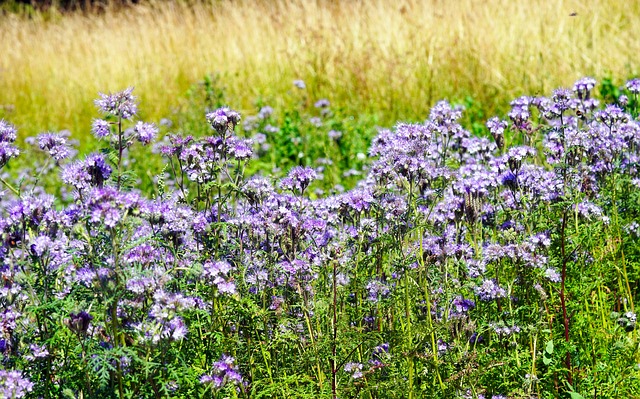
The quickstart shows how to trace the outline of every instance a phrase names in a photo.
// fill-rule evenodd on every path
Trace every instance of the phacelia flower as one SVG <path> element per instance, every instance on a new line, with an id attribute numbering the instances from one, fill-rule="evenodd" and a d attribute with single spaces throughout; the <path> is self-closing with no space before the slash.
<path id="1" fill-rule="evenodd" d="M 325 108 L 329 106 L 330 104 L 329 100 L 325 99 L 320 99 L 313 105 L 317 108 Z"/>
<path id="2" fill-rule="evenodd" d="M 10 159 L 17 157 L 20 153 L 19 149 L 13 145 L 7 142 L 0 142 L 0 168 L 7 164 Z"/>
<path id="3" fill-rule="evenodd" d="M 636 78 L 631 80 L 630 80 L 626 83 L 626 87 L 631 93 L 636 94 L 640 93 L 640 79 Z"/>
<path id="4" fill-rule="evenodd" d="M 344 371 L 350 374 L 351 374 L 351 378 L 356 379 L 362 378 L 363 374 L 362 372 L 363 366 L 361 363 L 350 362 L 344 365 Z"/>
<path id="5" fill-rule="evenodd" d="M 70 153 L 67 143 L 67 139 L 63 135 L 59 133 L 44 133 L 37 136 L 39 148 L 43 150 L 48 152 L 50 156 L 54 158 L 57 161 L 68 157 Z"/>
<path id="6" fill-rule="evenodd" d="M 63 182 L 72 186 L 81 191 L 91 187 L 102 187 L 103 183 L 110 177 L 112 171 L 111 167 L 107 164 L 103 155 L 99 154 L 90 154 L 85 160 L 72 163 L 65 166 L 62 171 L 61 176 Z"/>
<path id="7" fill-rule="evenodd" d="M 81 334 L 86 334 L 90 323 L 94 319 L 90 314 L 83 310 L 77 313 L 70 313 L 67 326 L 76 333 Z"/>
<path id="8" fill-rule="evenodd" d="M 134 128 L 135 136 L 138 141 L 145 145 L 150 143 L 154 139 L 158 132 L 158 128 L 152 123 L 146 123 L 139 121 Z"/>
<path id="9" fill-rule="evenodd" d="M 585 77 L 575 82 L 573 89 L 575 91 L 579 99 L 585 99 L 589 98 L 590 92 L 595 86 L 596 80 L 590 77 Z"/>
<path id="10" fill-rule="evenodd" d="M 101 98 L 95 101 L 95 103 L 102 112 L 124 119 L 130 119 L 137 114 L 137 104 L 135 101 L 135 97 L 132 95 L 133 87 L 130 87 L 122 91 L 112 94 L 99 93 Z"/>
<path id="11" fill-rule="evenodd" d="M 0 120 L 0 142 L 5 142 L 12 143 L 16 141 L 17 135 L 16 127 L 9 123 L 4 120 Z"/>
<path id="12" fill-rule="evenodd" d="M 21 372 L 16 370 L 0 370 L 0 397 L 15 399 L 25 397 L 27 393 L 32 391 L 34 385 L 28 378 L 24 378 Z"/>
<path id="13" fill-rule="evenodd" d="M 101 119 L 96 119 L 93 121 L 92 128 L 92 132 L 96 138 L 102 138 L 107 137 L 110 133 L 110 123 L 105 120 Z"/>
<path id="14" fill-rule="evenodd" d="M 474 290 L 479 299 L 486 302 L 505 297 L 507 292 L 494 281 L 496 280 L 488 279 L 483 281 L 482 285 L 478 286 Z"/>
<path id="15" fill-rule="evenodd" d="M 244 383 L 243 379 L 236 366 L 235 365 L 235 360 L 233 357 L 226 355 L 222 355 L 221 359 L 213 364 L 213 372 L 208 375 L 204 375 L 200 378 L 200 382 L 204 384 L 212 384 L 217 390 L 228 384 L 240 385 Z"/>
<path id="16" fill-rule="evenodd" d="M 239 113 L 230 109 L 231 108 L 224 107 L 216 110 L 212 112 L 206 114 L 206 118 L 209 123 L 215 131 L 216 130 L 220 135 L 224 134 L 228 131 L 232 131 L 240 120 L 241 118 Z"/>
<path id="17" fill-rule="evenodd" d="M 292 169 L 291 170 L 286 178 L 283 178 L 280 182 L 280 187 L 285 190 L 288 190 L 300 193 L 303 193 L 304 191 L 309 185 L 313 180 L 317 179 L 317 174 L 313 168 L 297 166 Z"/>

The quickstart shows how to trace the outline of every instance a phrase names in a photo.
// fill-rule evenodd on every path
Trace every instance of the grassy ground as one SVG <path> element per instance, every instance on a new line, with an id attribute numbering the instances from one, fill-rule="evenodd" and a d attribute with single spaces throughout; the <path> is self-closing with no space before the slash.
<path id="1" fill-rule="evenodd" d="M 156 121 L 193 105 L 184 98 L 190 87 L 209 73 L 218 74 L 227 104 L 246 113 L 255 109 L 256 98 L 276 107 L 287 107 L 293 79 L 304 79 L 312 98 L 326 98 L 352 112 L 376 115 L 380 124 L 389 126 L 399 119 L 421 120 L 434 102 L 442 98 L 459 99 L 471 96 L 488 114 L 506 108 L 509 100 L 523 94 L 545 93 L 558 86 L 568 86 L 584 74 L 600 78 L 609 74 L 621 80 L 640 71 L 635 61 L 640 50 L 636 32 L 640 31 L 640 2 L 565 0 L 516 2 L 505 0 L 324 2 L 320 1 L 218 1 L 213 4 L 152 3 L 123 11 L 107 10 L 97 14 L 8 14 L 0 17 L 0 115 L 20 127 L 22 137 L 46 130 L 70 129 L 76 138 L 88 134 L 90 123 L 97 113 L 92 103 L 98 91 L 116 91 L 134 85 L 147 119 Z"/>

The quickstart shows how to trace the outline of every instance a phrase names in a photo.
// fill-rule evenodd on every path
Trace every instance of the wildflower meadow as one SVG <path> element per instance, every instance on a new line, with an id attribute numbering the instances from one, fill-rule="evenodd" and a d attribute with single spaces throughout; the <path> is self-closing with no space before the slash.
<path id="1" fill-rule="evenodd" d="M 77 142 L 66 132 L 47 132 L 22 141 L 11 120 L 0 120 L 0 275 L 0 397 L 11 398 L 626 398 L 640 397 L 640 358 L 636 311 L 640 265 L 640 135 L 639 106 L 640 80 L 634 79 L 619 87 L 583 77 L 570 88 L 512 100 L 508 113 L 465 126 L 465 107 L 445 101 L 436 103 L 422 122 L 377 129 L 369 144 L 354 138 L 353 123 L 326 99 L 314 99 L 301 79 L 291 85 L 310 107 L 283 111 L 262 104 L 253 115 L 243 115 L 228 107 L 203 108 L 196 120 L 146 122 L 140 115 L 151 105 L 139 101 L 133 88 L 97 95 L 91 129 L 99 151 L 79 154 Z"/>

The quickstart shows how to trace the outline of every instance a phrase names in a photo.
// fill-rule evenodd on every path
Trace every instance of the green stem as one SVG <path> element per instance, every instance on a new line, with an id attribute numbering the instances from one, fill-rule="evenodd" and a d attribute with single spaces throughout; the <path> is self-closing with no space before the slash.
<path id="1" fill-rule="evenodd" d="M 16 196 L 21 197 L 20 192 L 5 180 L 1 177 L 0 178 L 0 182 L 2 182 L 9 190 L 13 192 Z"/>

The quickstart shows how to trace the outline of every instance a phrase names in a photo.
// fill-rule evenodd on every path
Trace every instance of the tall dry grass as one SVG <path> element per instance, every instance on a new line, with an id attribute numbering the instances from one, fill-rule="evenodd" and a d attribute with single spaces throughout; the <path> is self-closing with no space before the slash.
<path id="1" fill-rule="evenodd" d="M 187 5 L 173 2 L 158 2 L 121 11 L 108 10 L 100 15 L 73 14 L 24 17 L 13 15 L 0 17 L 0 103 L 5 117 L 22 128 L 25 135 L 48 129 L 70 128 L 76 135 L 85 134 L 96 111 L 92 103 L 98 91 L 113 91 L 134 85 L 146 118 L 154 120 L 171 114 L 189 87 L 208 73 L 220 73 L 230 105 L 244 111 L 250 108 L 258 96 L 277 106 L 284 101 L 294 79 L 304 79 L 313 97 L 325 97 L 350 109 L 378 113 L 382 124 L 403 118 L 420 119 L 437 99 L 471 96 L 490 111 L 505 105 L 514 96 L 547 92 L 557 86 L 569 86 L 580 76 L 589 75 L 599 78 L 609 74 L 621 80 L 639 72 L 640 1 L 555 0 L 471 0 L 389 1 L 221 0 L 210 4 Z"/>

